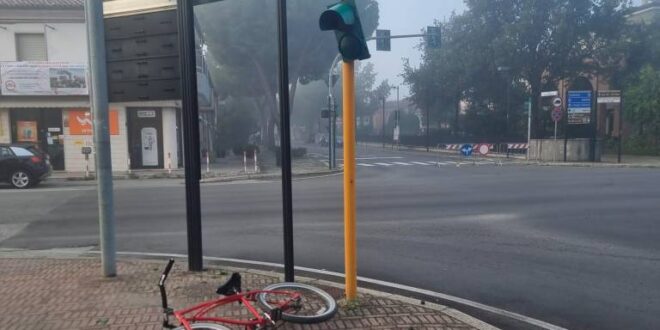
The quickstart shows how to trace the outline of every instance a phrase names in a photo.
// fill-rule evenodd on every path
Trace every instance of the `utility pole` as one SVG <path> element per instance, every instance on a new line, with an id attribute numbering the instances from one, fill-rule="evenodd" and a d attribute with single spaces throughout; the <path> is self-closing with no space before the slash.
<path id="1" fill-rule="evenodd" d="M 386 108 L 385 110 L 386 104 L 386 99 L 387 98 L 383 97 L 382 112 L 382 139 L 383 149 L 385 149 L 386 145 L 386 131 L 385 133 L 386 127 Z"/>
<path id="2" fill-rule="evenodd" d="M 290 127 L 290 107 L 288 51 L 287 4 L 286 0 L 278 0 L 278 5 L 277 9 L 278 15 L 279 82 L 279 95 L 280 117 L 281 128 L 280 133 L 282 184 L 284 251 L 285 282 L 294 282 L 294 251 L 293 228 L 292 185 L 291 154 Z"/>
<path id="3" fill-rule="evenodd" d="M 87 36 L 91 82 L 91 98 L 94 128 L 93 133 L 94 145 L 96 149 L 96 168 L 98 192 L 100 244 L 102 254 L 101 257 L 104 277 L 115 277 L 117 273 L 116 266 L 116 251 L 114 205 L 110 136 L 109 125 L 107 73 L 106 66 L 106 55 L 103 7 L 102 1 L 84 1 L 87 26 Z"/>
<path id="4" fill-rule="evenodd" d="M 357 9 L 354 0 L 344 0 L 328 8 L 320 17 L 319 24 L 322 31 L 334 31 L 338 44 L 339 51 L 343 58 L 342 71 L 343 82 L 342 86 L 343 96 L 344 174 L 344 230 L 345 292 L 347 301 L 351 302 L 357 300 L 357 271 L 356 212 L 355 189 L 356 185 L 355 132 L 355 60 L 364 60 L 371 57 L 365 39 Z"/>
<path id="5" fill-rule="evenodd" d="M 335 68 L 337 64 L 341 58 L 341 54 L 337 54 L 332 63 L 329 70 L 328 77 L 328 99 L 329 103 L 328 107 L 329 113 L 329 163 L 330 169 L 336 169 L 336 118 L 337 116 L 335 99 L 333 93 L 334 82 L 333 78 L 334 74 L 333 73 Z"/>
<path id="6" fill-rule="evenodd" d="M 528 115 L 527 134 L 527 141 L 528 145 L 527 152 L 527 160 L 529 160 L 531 140 L 531 132 L 532 112 L 532 98 L 530 95 L 529 99 L 528 108 Z"/>
<path id="7" fill-rule="evenodd" d="M 200 141 L 197 78 L 194 29 L 194 15 L 193 2 L 188 0 L 177 0 L 177 7 L 181 71 L 181 82 L 184 152 L 185 187 L 186 197 L 186 218 L 187 234 L 188 266 L 189 270 L 198 272 L 203 270 L 203 252 L 201 214 L 201 193 L 200 188 L 201 172 Z"/>

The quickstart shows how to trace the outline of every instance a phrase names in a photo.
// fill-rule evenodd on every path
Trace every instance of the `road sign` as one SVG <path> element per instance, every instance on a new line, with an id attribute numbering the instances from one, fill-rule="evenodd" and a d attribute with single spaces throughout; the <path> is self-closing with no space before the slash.
<path id="1" fill-rule="evenodd" d="M 598 97 L 597 102 L 600 104 L 620 104 L 621 102 L 621 91 L 619 90 L 613 90 L 609 91 L 599 91 L 598 93 Z"/>
<path id="2" fill-rule="evenodd" d="M 559 92 L 557 91 L 546 91 L 541 93 L 541 97 L 549 97 L 558 96 L 559 94 Z"/>
<path id="3" fill-rule="evenodd" d="M 441 35 L 442 35 L 441 27 L 439 26 L 428 26 L 427 29 L 426 43 L 428 48 L 436 49 L 441 48 L 442 43 L 442 39 Z"/>
<path id="4" fill-rule="evenodd" d="M 484 156 L 488 155 L 490 151 L 490 145 L 486 144 L 480 144 L 477 149 L 479 153 L 480 154 Z"/>
<path id="5" fill-rule="evenodd" d="M 563 105 L 563 101 L 560 97 L 556 97 L 553 101 L 553 105 L 556 107 L 561 107 Z"/>
<path id="6" fill-rule="evenodd" d="M 568 124 L 588 124 L 591 122 L 592 100 L 592 91 L 568 91 Z"/>
<path id="7" fill-rule="evenodd" d="M 391 31 L 389 30 L 377 30 L 376 32 L 376 36 L 377 50 L 380 51 L 391 51 Z"/>
<path id="8" fill-rule="evenodd" d="M 563 112 L 561 107 L 555 107 L 551 113 L 551 116 L 554 122 L 560 122 L 563 117 Z"/>
<path id="9" fill-rule="evenodd" d="M 466 144 L 462 146 L 460 150 L 461 154 L 467 157 L 471 156 L 474 150 L 473 146 L 470 144 Z"/>

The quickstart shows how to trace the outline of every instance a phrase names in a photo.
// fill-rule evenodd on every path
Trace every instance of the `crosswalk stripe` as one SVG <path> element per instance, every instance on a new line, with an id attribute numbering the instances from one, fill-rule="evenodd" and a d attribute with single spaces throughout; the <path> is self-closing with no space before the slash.
<path id="1" fill-rule="evenodd" d="M 357 164 L 358 166 L 367 167 L 374 167 L 377 165 L 368 164 L 364 163 L 361 163 Z"/>
<path id="2" fill-rule="evenodd" d="M 415 164 L 425 166 L 435 165 L 437 163 L 433 162 L 430 163 L 420 162 L 415 161 L 411 163 Z"/>
<path id="3" fill-rule="evenodd" d="M 394 166 L 393 164 L 385 163 L 375 163 L 375 165 L 384 166 L 388 167 L 390 166 Z"/>
<path id="4" fill-rule="evenodd" d="M 395 164 L 403 166 L 411 166 L 413 165 L 408 163 L 402 162 L 393 162 L 393 164 Z"/>

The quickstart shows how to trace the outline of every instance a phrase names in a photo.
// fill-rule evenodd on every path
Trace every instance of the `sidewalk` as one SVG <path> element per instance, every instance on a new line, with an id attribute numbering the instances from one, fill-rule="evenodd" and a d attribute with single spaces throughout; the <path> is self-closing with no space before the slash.
<path id="1" fill-rule="evenodd" d="M 202 162 L 202 172 L 203 182 L 230 181 L 248 179 L 273 179 L 281 176 L 281 168 L 276 165 L 275 153 L 269 151 L 263 151 L 259 156 L 256 168 L 253 158 L 249 158 L 244 166 L 243 156 L 228 155 L 224 158 L 219 158 L 213 163 L 209 164 L 208 169 L 206 163 Z M 184 168 L 170 170 L 165 169 L 145 170 L 118 171 L 113 173 L 113 178 L 117 180 L 138 179 L 181 179 L 185 178 Z M 294 176 L 305 176 L 331 174 L 337 172 L 328 170 L 327 165 L 313 157 L 307 156 L 292 160 L 292 172 Z M 84 172 L 71 172 L 57 171 L 48 179 L 55 180 L 66 180 L 71 181 L 94 180 L 94 172 L 87 177 Z"/>
<path id="2" fill-rule="evenodd" d="M 99 258 L 82 258 L 71 255 L 52 255 L 20 251 L 0 251 L 0 311 L 0 325 L 6 330 L 50 329 L 161 329 L 161 312 L 157 281 L 166 261 L 150 260 L 120 259 L 118 263 L 118 278 L 107 279 L 100 276 L 101 268 Z M 314 325 L 283 324 L 280 329 L 496 329 L 454 309 L 428 303 L 424 305 L 407 299 L 382 293 L 368 291 L 359 294 L 360 305 L 356 308 L 340 307 L 338 314 L 328 322 Z M 187 263 L 178 259 L 167 283 L 171 307 L 180 308 L 215 298 L 215 289 L 234 271 L 241 272 L 245 289 L 258 289 L 270 284 L 282 281 L 282 276 L 276 273 L 226 267 L 211 267 L 203 273 L 190 273 L 183 270 Z M 339 285 L 297 277 L 297 281 L 310 283 L 325 290 L 337 299 L 341 298 L 343 292 Z M 227 315 L 246 315 L 238 304 L 226 310 Z"/>

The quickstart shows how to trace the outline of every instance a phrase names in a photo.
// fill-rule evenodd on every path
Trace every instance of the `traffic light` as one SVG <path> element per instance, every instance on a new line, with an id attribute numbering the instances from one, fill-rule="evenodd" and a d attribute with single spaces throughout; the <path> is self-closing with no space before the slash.
<path id="1" fill-rule="evenodd" d="M 336 35 L 340 54 L 346 62 L 357 60 L 363 60 L 371 57 L 367 46 L 359 16 L 355 4 L 355 0 L 343 0 L 336 4 L 329 6 L 327 10 L 323 12 L 320 18 L 320 27 L 322 31 L 334 30 Z"/>
<path id="2" fill-rule="evenodd" d="M 380 51 L 391 51 L 391 31 L 389 30 L 377 30 L 376 33 L 377 50 Z"/>
<path id="3" fill-rule="evenodd" d="M 428 26 L 427 28 L 426 43 L 427 47 L 432 49 L 436 49 L 441 48 L 442 41 L 441 34 L 441 27 L 437 26 Z"/>

